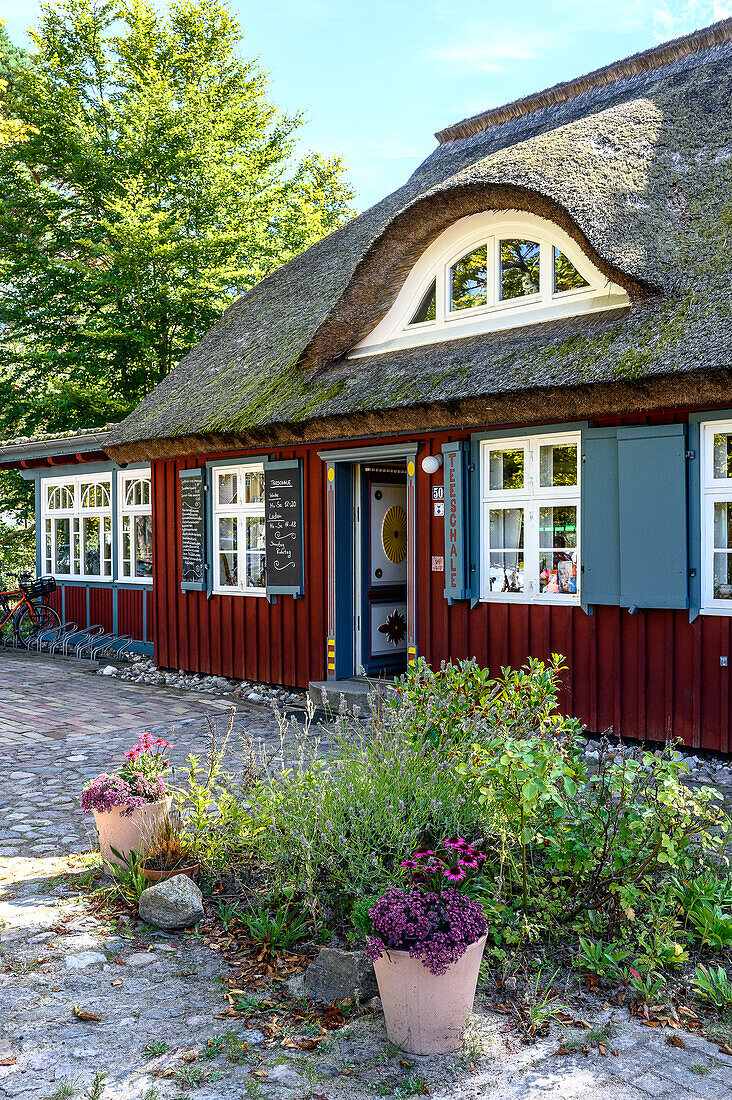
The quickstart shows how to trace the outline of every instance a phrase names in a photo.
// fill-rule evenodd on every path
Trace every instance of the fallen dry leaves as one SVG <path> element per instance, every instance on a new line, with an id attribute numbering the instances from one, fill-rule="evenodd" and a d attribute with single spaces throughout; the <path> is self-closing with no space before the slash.
<path id="1" fill-rule="evenodd" d="M 75 1004 L 73 1007 L 73 1013 L 75 1017 L 84 1022 L 102 1022 L 102 1016 L 98 1014 L 81 1009 Z"/>

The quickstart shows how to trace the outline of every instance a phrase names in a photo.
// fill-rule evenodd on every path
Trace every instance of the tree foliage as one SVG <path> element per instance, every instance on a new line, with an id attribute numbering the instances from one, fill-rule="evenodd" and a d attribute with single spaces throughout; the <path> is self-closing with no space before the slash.
<path id="1" fill-rule="evenodd" d="M 6 94 L 9 114 L 33 130 L 0 150 L 0 436 L 92 426 L 121 417 L 185 354 L 236 296 L 350 216 L 350 195 L 339 158 L 311 154 L 296 160 L 293 147 L 303 118 L 279 115 L 268 96 L 266 77 L 256 64 L 241 57 L 242 31 L 221 0 L 173 0 L 163 16 L 148 0 L 58 0 L 43 6 L 28 65 L 14 66 Z"/>

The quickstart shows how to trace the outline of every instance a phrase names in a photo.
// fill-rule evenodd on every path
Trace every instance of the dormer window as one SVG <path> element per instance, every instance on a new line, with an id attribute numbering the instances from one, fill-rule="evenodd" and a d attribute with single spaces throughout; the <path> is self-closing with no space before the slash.
<path id="1" fill-rule="evenodd" d="M 627 291 L 607 278 L 564 230 L 543 218 L 528 213 L 508 212 L 488 212 L 463 218 L 437 237 L 416 262 L 384 320 L 349 353 L 354 357 L 479 334 L 628 305 Z"/>
<path id="2" fill-rule="evenodd" d="M 451 311 L 484 306 L 487 301 L 487 248 L 483 246 L 462 258 L 450 268 L 450 307 Z"/>
<path id="3" fill-rule="evenodd" d="M 415 313 L 409 324 L 418 324 L 430 321 L 434 321 L 436 316 L 436 282 L 434 279 L 424 295 Z"/>

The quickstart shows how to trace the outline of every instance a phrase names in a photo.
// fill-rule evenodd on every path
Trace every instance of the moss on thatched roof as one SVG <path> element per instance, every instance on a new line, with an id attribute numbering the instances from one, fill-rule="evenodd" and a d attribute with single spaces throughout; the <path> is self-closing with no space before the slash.
<path id="1" fill-rule="evenodd" d="M 445 139 L 399 190 L 296 257 L 231 305 L 217 324 L 122 424 L 113 438 L 123 456 L 136 442 L 197 436 L 242 438 L 276 425 L 303 426 L 307 421 L 474 398 L 529 389 L 630 381 L 732 366 L 732 215 L 732 19 L 677 47 L 660 47 L 655 61 L 627 62 L 608 80 L 592 73 L 572 95 L 544 95 L 503 116 L 492 112 L 471 121 L 466 136 Z M 485 209 L 527 209 L 551 218 L 573 235 L 599 266 L 628 289 L 632 306 L 623 316 L 587 317 L 352 360 L 343 359 L 348 350 L 387 313 L 408 271 L 425 247 L 457 217 Z"/>

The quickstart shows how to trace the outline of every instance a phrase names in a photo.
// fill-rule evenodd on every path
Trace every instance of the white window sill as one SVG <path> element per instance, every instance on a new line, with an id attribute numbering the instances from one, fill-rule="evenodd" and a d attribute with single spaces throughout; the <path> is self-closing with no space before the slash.
<path id="1" fill-rule="evenodd" d="M 555 595 L 534 597 L 517 594 L 513 595 L 505 593 L 482 594 L 479 603 L 505 603 L 529 605 L 535 605 L 580 606 L 580 594 L 573 594 L 569 596 L 559 596 Z"/>
<path id="2" fill-rule="evenodd" d="M 716 606 L 700 607 L 699 612 L 700 615 L 720 616 L 732 616 L 732 602 L 731 600 L 727 606 L 721 605 Z"/>
<path id="3" fill-rule="evenodd" d="M 87 576 L 68 574 L 58 574 L 50 573 L 43 576 L 51 576 L 60 584 L 73 582 L 79 584 L 92 585 L 110 585 L 114 583 L 113 577 Z"/>
<path id="4" fill-rule="evenodd" d="M 119 585 L 153 585 L 153 577 L 118 577 L 115 582 Z"/>
<path id="5" fill-rule="evenodd" d="M 266 597 L 266 588 L 234 588 L 218 587 L 213 589 L 213 595 L 244 596 Z"/>

